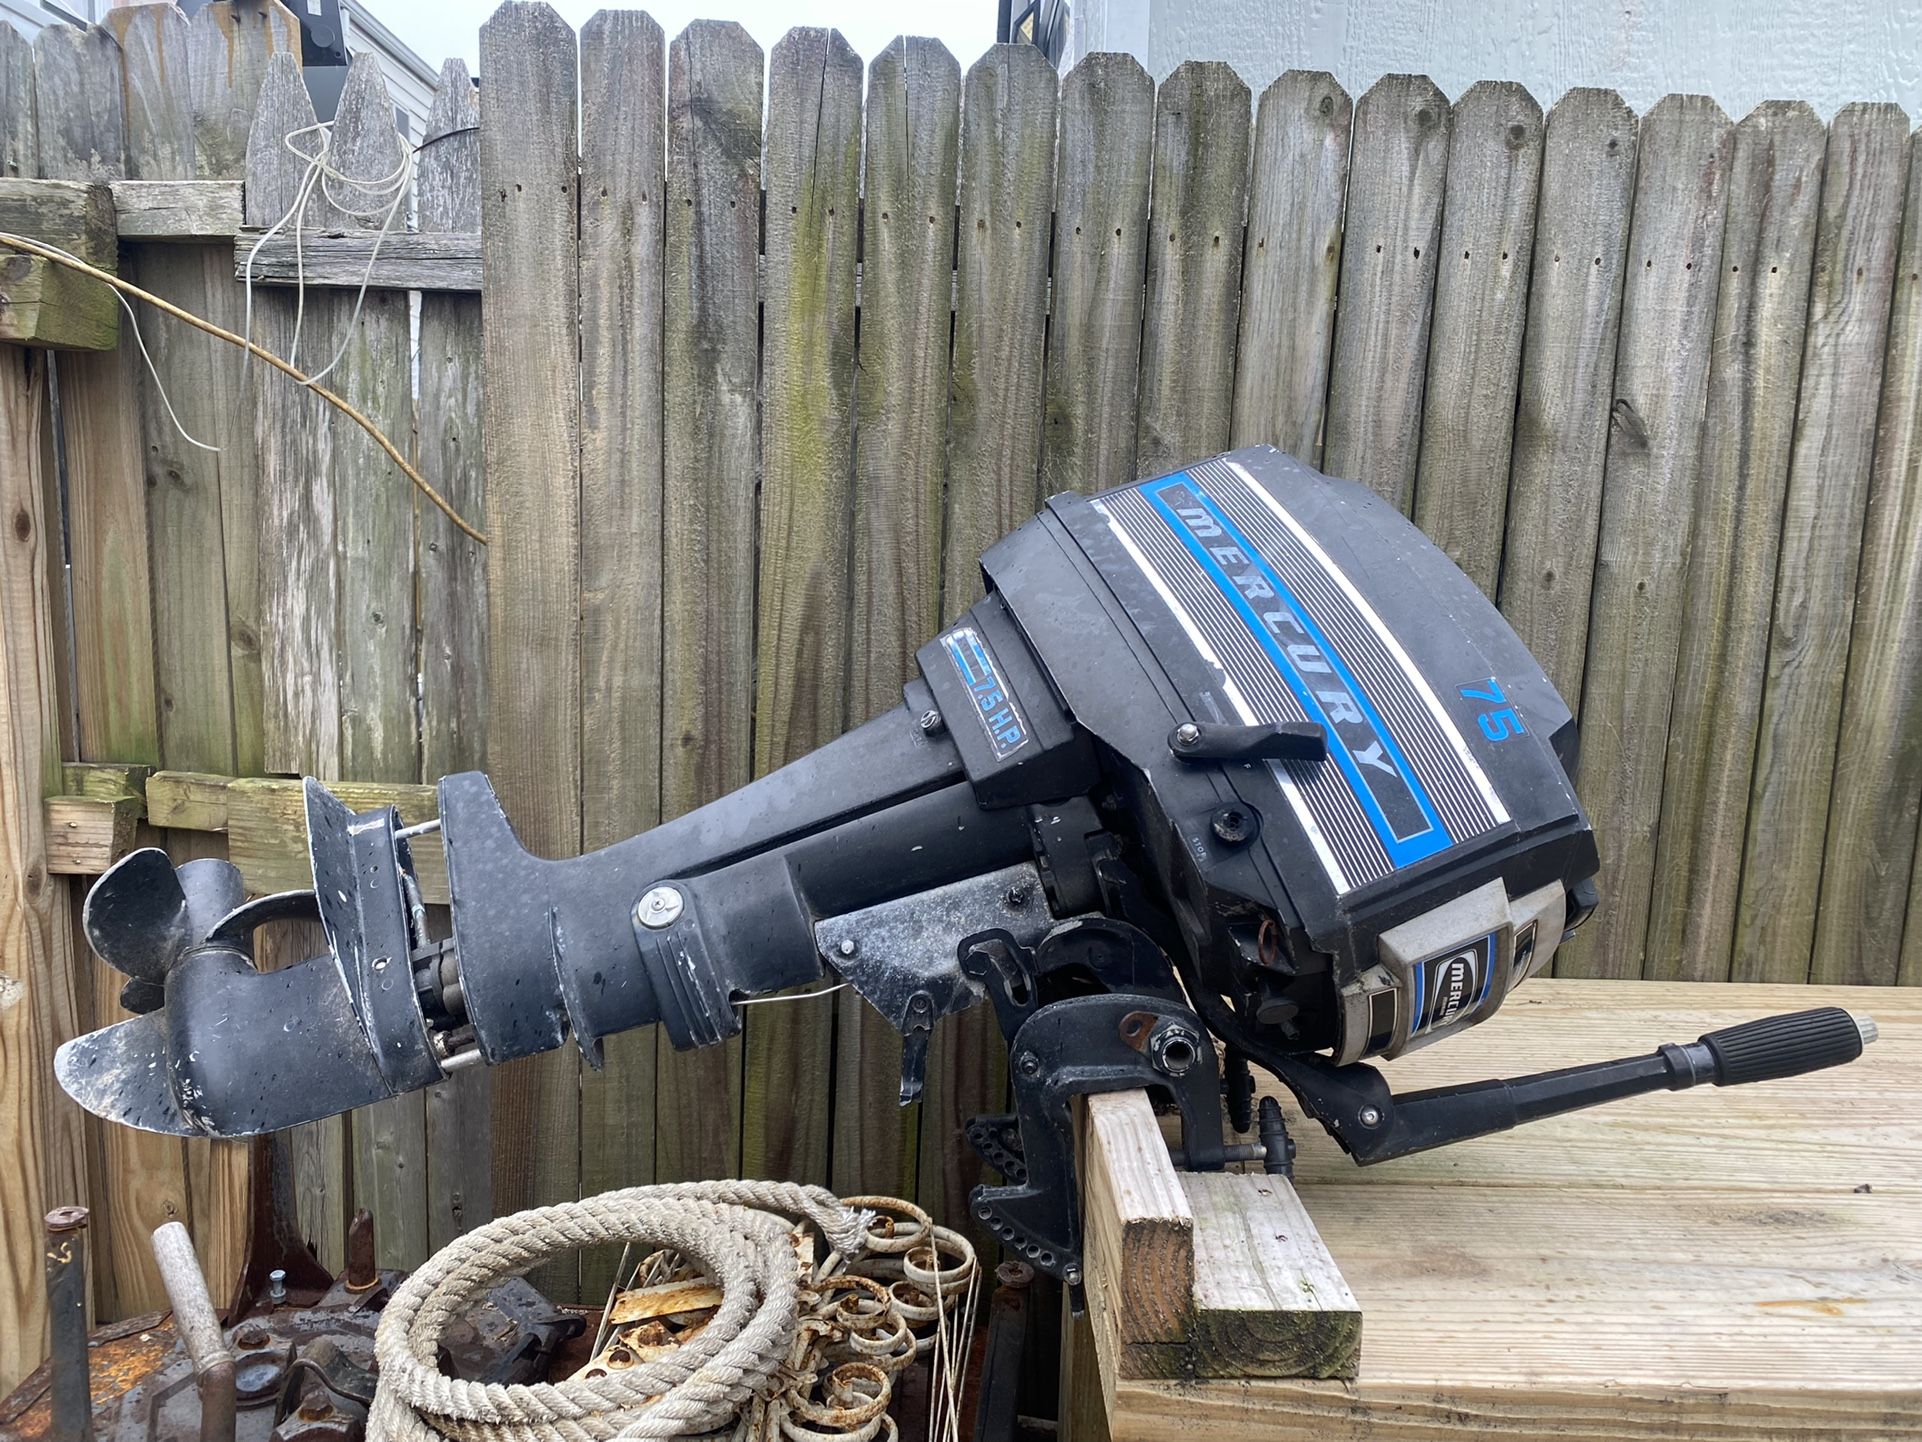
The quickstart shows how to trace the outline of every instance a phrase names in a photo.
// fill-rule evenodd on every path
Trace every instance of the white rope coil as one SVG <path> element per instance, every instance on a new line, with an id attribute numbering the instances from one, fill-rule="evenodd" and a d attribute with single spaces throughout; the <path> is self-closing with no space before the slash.
<path id="1" fill-rule="evenodd" d="M 819 1188 L 761 1181 L 719 1181 L 635 1188 L 503 1217 L 450 1243 L 402 1285 L 384 1311 L 375 1342 L 380 1382 L 369 1422 L 370 1442 L 602 1442 L 606 1439 L 685 1437 L 727 1425 L 751 1402 L 772 1392 L 797 1337 L 802 1299 L 790 1218 L 806 1218 L 843 1257 L 859 1255 L 867 1243 L 869 1218 Z M 557 1253 L 590 1245 L 623 1242 L 676 1252 L 715 1279 L 724 1297 L 711 1322 L 684 1345 L 635 1367 L 553 1384 L 508 1386 L 461 1381 L 440 1373 L 436 1361 L 441 1334 L 456 1316 L 497 1281 L 524 1272 Z M 868 1391 L 867 1373 L 855 1372 L 839 1385 L 851 1399 Z"/>

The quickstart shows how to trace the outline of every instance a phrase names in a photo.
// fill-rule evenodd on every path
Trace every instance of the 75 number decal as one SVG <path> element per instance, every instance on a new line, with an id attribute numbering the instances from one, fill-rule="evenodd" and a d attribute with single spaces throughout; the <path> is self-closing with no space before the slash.
<path id="1" fill-rule="evenodd" d="M 1489 709 L 1480 710 L 1476 719 L 1483 734 L 1490 742 L 1500 742 L 1512 736 L 1525 734 L 1525 728 L 1519 714 L 1507 701 L 1499 682 L 1492 677 L 1484 681 L 1459 687 L 1459 695 L 1468 701 L 1488 704 Z"/>

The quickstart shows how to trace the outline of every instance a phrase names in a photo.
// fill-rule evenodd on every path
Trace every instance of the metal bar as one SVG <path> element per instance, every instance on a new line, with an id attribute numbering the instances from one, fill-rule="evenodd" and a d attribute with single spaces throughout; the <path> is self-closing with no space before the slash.
<path id="1" fill-rule="evenodd" d="M 52 1435 L 66 1442 L 93 1442 L 86 1305 L 87 1291 L 86 1236 L 89 1214 L 85 1207 L 71 1206 L 53 1209 L 45 1217 L 46 1242 L 45 1269 L 50 1323 Z"/>
<path id="2" fill-rule="evenodd" d="M 173 1312 L 176 1329 L 194 1365 L 201 1408 L 200 1442 L 234 1442 L 236 1422 L 235 1363 L 216 1314 L 187 1229 L 179 1222 L 168 1222 L 153 1232 L 153 1250 Z"/>

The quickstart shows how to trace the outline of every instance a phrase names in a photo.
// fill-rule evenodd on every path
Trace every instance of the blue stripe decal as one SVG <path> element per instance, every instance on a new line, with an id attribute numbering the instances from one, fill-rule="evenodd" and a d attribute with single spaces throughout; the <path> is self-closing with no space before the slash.
<path id="1" fill-rule="evenodd" d="M 1306 609 L 1199 483 L 1184 472 L 1142 488 L 1156 509 L 1239 616 L 1309 717 L 1322 723 L 1330 741 L 1329 754 L 1342 771 L 1392 864 L 1399 869 L 1446 849 L 1454 842 L 1428 791 L 1351 670 Z M 1317 690 L 1309 684 L 1304 670 L 1333 673 L 1341 687 Z M 1264 619 L 1251 602 L 1255 599 L 1277 601 L 1285 608 Z M 1275 631 L 1279 625 L 1304 638 L 1305 644 L 1284 647 Z M 1385 802 L 1401 814 L 1401 825 L 1387 813 Z"/>
<path id="2" fill-rule="evenodd" d="M 941 636 L 941 641 L 969 693 L 996 759 L 1002 761 L 1025 745 L 1030 737 L 1020 708 L 1000 677 L 996 664 L 982 637 L 971 626 L 962 625 Z"/>

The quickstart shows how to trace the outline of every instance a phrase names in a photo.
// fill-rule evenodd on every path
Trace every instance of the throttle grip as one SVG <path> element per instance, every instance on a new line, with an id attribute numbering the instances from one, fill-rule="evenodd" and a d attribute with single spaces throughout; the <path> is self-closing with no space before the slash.
<path id="1" fill-rule="evenodd" d="M 1768 1017 L 1703 1034 L 1697 1043 L 1707 1049 L 1713 1061 L 1715 1086 L 1724 1086 L 1783 1078 L 1847 1063 L 1857 1059 L 1876 1036 L 1875 1022 L 1838 1007 L 1826 1007 Z"/>

